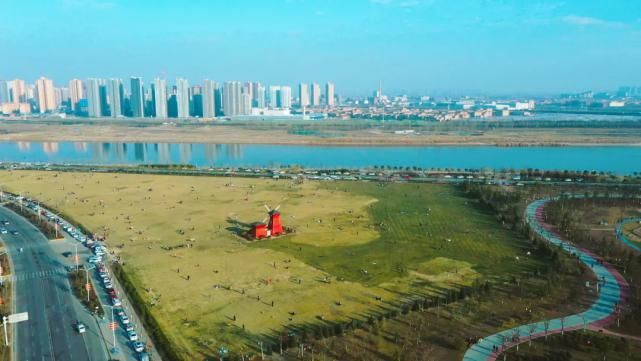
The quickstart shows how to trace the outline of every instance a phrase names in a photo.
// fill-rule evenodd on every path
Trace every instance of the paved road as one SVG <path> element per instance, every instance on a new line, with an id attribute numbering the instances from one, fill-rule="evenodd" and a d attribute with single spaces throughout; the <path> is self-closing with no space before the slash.
<path id="1" fill-rule="evenodd" d="M 543 215 L 545 204 L 557 198 L 545 198 L 531 203 L 526 210 L 526 218 L 531 229 L 543 238 L 554 245 L 559 246 L 567 252 L 575 255 L 587 266 L 592 270 L 599 281 L 599 291 L 598 298 L 589 309 L 583 312 L 565 317 L 524 325 L 485 337 L 468 349 L 464 356 L 464 361 L 494 361 L 505 350 L 521 343 L 527 342 L 530 338 L 534 339 L 550 335 L 583 328 L 599 328 L 612 321 L 618 308 L 618 304 L 627 297 L 628 285 L 624 278 L 618 272 L 609 265 L 601 262 L 600 258 L 587 250 L 579 248 L 562 239 L 552 228 L 544 222 Z M 493 350 L 494 346 L 498 347 L 498 353 Z"/>
<path id="2" fill-rule="evenodd" d="M 14 324 L 13 342 L 15 359 L 21 361 L 70 360 L 107 360 L 106 349 L 97 331 L 97 326 L 90 313 L 86 311 L 72 293 L 68 280 L 67 272 L 50 242 L 33 226 L 27 220 L 0 206 L 0 219 L 6 219 L 11 223 L 6 228 L 19 233 L 2 235 L 13 263 L 12 278 L 14 282 L 15 292 L 14 306 L 15 312 L 29 312 L 29 321 Z M 81 335 L 76 332 L 72 325 L 78 320 L 82 320 L 87 326 L 87 332 Z"/>
<path id="3" fill-rule="evenodd" d="M 631 241 L 624 235 L 623 228 L 626 224 L 633 223 L 641 223 L 641 218 L 629 218 L 621 221 L 616 225 L 616 237 L 627 246 L 632 249 L 638 252 L 641 252 L 641 246 Z"/>

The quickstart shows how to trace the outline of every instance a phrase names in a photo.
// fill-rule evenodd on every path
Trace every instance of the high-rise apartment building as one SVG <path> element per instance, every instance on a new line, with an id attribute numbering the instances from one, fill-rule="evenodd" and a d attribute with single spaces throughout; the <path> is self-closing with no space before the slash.
<path id="1" fill-rule="evenodd" d="M 44 77 L 40 77 L 36 82 L 36 96 L 38 108 L 41 114 L 43 113 L 56 110 L 55 95 L 53 84 L 52 80 L 48 79 Z"/>
<path id="2" fill-rule="evenodd" d="M 27 88 L 24 80 L 16 79 L 11 82 L 10 87 L 10 97 L 12 103 L 27 103 Z"/>
<path id="3" fill-rule="evenodd" d="M 279 107 L 280 101 L 279 96 L 280 98 L 280 93 L 281 87 L 279 86 L 275 86 L 271 85 L 273 86 L 269 86 L 269 107 L 274 109 Z"/>
<path id="4" fill-rule="evenodd" d="M 332 82 L 328 82 L 326 85 L 326 104 L 329 108 L 334 107 L 335 103 L 335 86 Z"/>
<path id="5" fill-rule="evenodd" d="M 108 83 L 108 95 L 110 107 L 110 116 L 115 118 L 123 116 L 123 106 L 122 101 L 123 97 L 122 90 L 122 79 L 111 78 Z"/>
<path id="6" fill-rule="evenodd" d="M 63 106 L 69 99 L 69 92 L 68 88 L 64 87 L 60 87 L 62 88 L 54 88 L 55 100 L 56 108 Z"/>
<path id="7" fill-rule="evenodd" d="M 9 84 L 7 81 L 1 80 L 0 81 L 0 104 L 9 103 L 10 103 L 9 88 Z"/>
<path id="8" fill-rule="evenodd" d="M 300 83 L 299 86 L 299 105 L 301 108 L 309 106 L 310 102 L 309 95 L 309 89 L 308 84 L 304 83 Z"/>
<path id="9" fill-rule="evenodd" d="M 155 108 L 155 118 L 167 118 L 168 114 L 167 101 L 168 103 L 166 80 L 157 78 L 153 81 L 154 87 L 154 98 L 153 100 Z"/>
<path id="10" fill-rule="evenodd" d="M 100 93 L 100 88 L 102 83 L 102 79 L 91 78 L 87 80 L 87 89 L 88 113 L 89 117 L 101 117 L 102 115 Z"/>
<path id="11" fill-rule="evenodd" d="M 203 118 L 214 118 L 216 115 L 216 86 L 217 88 L 216 82 L 207 79 L 204 81 L 203 92 L 203 100 L 202 98 L 203 106 Z"/>
<path id="12" fill-rule="evenodd" d="M 282 109 L 288 109 L 292 107 L 292 90 L 290 86 L 281 86 L 280 89 L 279 102 L 278 107 Z"/>
<path id="13" fill-rule="evenodd" d="M 68 85 L 72 110 L 77 112 L 79 100 L 84 98 L 84 90 L 82 81 L 79 79 L 71 79 Z"/>
<path id="14" fill-rule="evenodd" d="M 243 94 L 241 83 L 237 81 L 224 82 L 223 95 L 223 111 L 226 116 L 230 116 L 245 115 L 251 113 L 251 98 L 248 93 Z M 249 108 L 247 105 L 247 100 L 249 100 Z"/>
<path id="15" fill-rule="evenodd" d="M 177 118 L 189 118 L 189 111 L 190 107 L 189 106 L 190 102 L 189 93 L 189 85 L 187 80 L 182 78 L 178 78 L 176 82 L 176 90 L 177 112 Z"/>
<path id="16" fill-rule="evenodd" d="M 131 82 L 131 94 L 130 98 L 131 116 L 137 118 L 144 117 L 144 99 L 142 78 L 138 77 L 131 77 L 130 84 Z"/>
<path id="17" fill-rule="evenodd" d="M 311 88 L 311 105 L 314 106 L 320 106 L 321 104 L 321 89 L 319 84 L 317 83 L 312 83 Z"/>

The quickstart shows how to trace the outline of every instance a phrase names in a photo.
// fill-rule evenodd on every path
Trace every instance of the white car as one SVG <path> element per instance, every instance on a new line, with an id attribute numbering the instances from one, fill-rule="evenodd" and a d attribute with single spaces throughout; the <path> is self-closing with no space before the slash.
<path id="1" fill-rule="evenodd" d="M 9 232 L 5 229 L 4 228 L 0 229 L 0 234 L 6 234 Z"/>
<path id="2" fill-rule="evenodd" d="M 133 331 L 134 329 L 134 325 L 130 323 L 126 325 L 125 330 L 127 332 Z"/>
<path id="3" fill-rule="evenodd" d="M 127 325 L 131 322 L 130 321 L 129 317 L 126 314 L 121 316 L 121 321 L 123 325 Z"/>
<path id="4" fill-rule="evenodd" d="M 135 331 L 131 331 L 129 332 L 128 333 L 128 337 L 130 341 L 136 341 L 138 340 L 138 336 L 136 332 Z"/>
<path id="5" fill-rule="evenodd" d="M 111 301 L 113 306 L 118 307 L 122 305 L 121 301 L 117 298 L 112 298 Z"/>
<path id="6" fill-rule="evenodd" d="M 110 281 L 105 283 L 104 284 L 105 288 L 109 289 L 113 289 L 113 285 Z"/>
<path id="7" fill-rule="evenodd" d="M 133 347 L 136 352 L 140 353 L 144 351 L 144 344 L 138 341 L 137 341 L 133 343 Z"/>
<path id="8" fill-rule="evenodd" d="M 86 332 L 86 327 L 82 322 L 78 321 L 75 326 L 77 332 L 81 334 Z"/>

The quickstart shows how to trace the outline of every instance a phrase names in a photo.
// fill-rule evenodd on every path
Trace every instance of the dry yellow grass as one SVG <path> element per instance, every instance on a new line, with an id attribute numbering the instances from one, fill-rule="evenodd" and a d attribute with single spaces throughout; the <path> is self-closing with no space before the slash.
<path id="1" fill-rule="evenodd" d="M 68 214 L 89 229 L 107 236 L 109 246 L 121 256 L 126 271 L 140 287 L 145 301 L 153 305 L 152 312 L 180 352 L 190 359 L 197 359 L 213 353 L 222 343 L 239 350 L 261 335 L 272 335 L 285 327 L 314 323 L 320 320 L 347 320 L 364 315 L 407 294 L 429 292 L 430 286 L 443 287 L 470 283 L 481 275 L 473 268 L 484 260 L 490 260 L 486 270 L 503 266 L 505 272 L 511 271 L 514 250 L 510 244 L 512 235 L 496 227 L 492 219 L 468 206 L 465 200 L 453 195 L 451 188 L 426 185 L 383 188 L 370 184 L 360 193 L 364 186 L 313 182 L 298 184 L 283 180 L 143 175 L 6 171 L 0 173 L 0 187 L 25 194 Z M 232 231 L 265 217 L 264 204 L 282 206 L 283 223 L 297 231 L 272 247 L 255 247 Z M 381 245 L 379 228 L 371 218 L 374 207 L 379 216 L 384 216 L 384 226 L 396 239 Z M 339 262 L 327 266 L 334 274 L 318 269 L 322 263 L 302 262 L 318 255 L 329 262 L 334 256 Z M 366 273 L 369 267 L 371 276 L 381 280 L 367 283 L 356 280 L 354 274 Z M 368 258 L 367 248 L 376 243 L 378 265 Z M 381 258 L 384 247 L 405 247 L 401 249 L 390 248 L 390 259 Z M 387 197 L 383 205 L 377 200 L 378 195 Z M 351 262 L 351 251 L 361 255 Z M 444 236 L 455 238 L 451 243 L 444 242 Z M 342 272 L 346 275 L 345 280 L 336 278 Z M 453 261 L 460 256 L 468 261 Z"/>

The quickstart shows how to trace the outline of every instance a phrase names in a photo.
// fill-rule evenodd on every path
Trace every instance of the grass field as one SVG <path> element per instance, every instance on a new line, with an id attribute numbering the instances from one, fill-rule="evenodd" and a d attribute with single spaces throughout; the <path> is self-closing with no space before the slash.
<path id="1" fill-rule="evenodd" d="M 33 197 L 65 213 L 95 232 L 107 235 L 109 244 L 122 258 L 125 270 L 135 281 L 159 322 L 186 359 L 197 359 L 212 355 L 222 343 L 237 350 L 255 347 L 258 338 L 277 334 L 287 327 L 364 317 L 398 305 L 400 301 L 422 295 L 432 295 L 449 288 L 470 284 L 475 280 L 510 276 L 526 270 L 544 266 L 525 256 L 531 244 L 511 231 L 506 230 L 491 216 L 472 204 L 453 187 L 436 185 L 318 182 L 296 184 L 289 181 L 224 178 L 14 171 L 0 173 L 0 187 Z M 267 216 L 263 204 L 282 205 L 283 224 L 294 229 L 295 233 L 273 240 L 249 242 L 234 233 Z"/>

